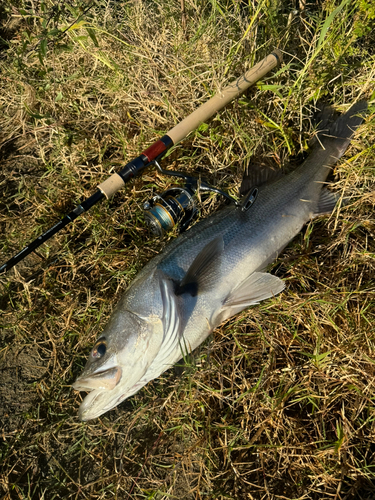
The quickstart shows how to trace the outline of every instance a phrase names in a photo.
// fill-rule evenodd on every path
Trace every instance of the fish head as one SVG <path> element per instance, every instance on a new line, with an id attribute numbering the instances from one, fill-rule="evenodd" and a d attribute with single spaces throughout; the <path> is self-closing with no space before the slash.
<path id="1" fill-rule="evenodd" d="M 79 418 L 84 421 L 96 418 L 111 409 L 138 390 L 137 384 L 142 378 L 157 352 L 162 341 L 163 333 L 163 326 L 160 317 L 156 315 L 151 315 L 143 317 L 120 307 L 115 311 L 105 329 L 96 342 L 90 353 L 87 363 L 82 374 L 72 386 L 76 390 L 89 392 L 81 404 L 79 410 Z"/>

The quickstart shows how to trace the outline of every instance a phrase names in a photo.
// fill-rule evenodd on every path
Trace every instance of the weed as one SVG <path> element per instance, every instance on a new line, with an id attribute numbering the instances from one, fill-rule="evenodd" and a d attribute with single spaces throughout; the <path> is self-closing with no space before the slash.
<path id="1" fill-rule="evenodd" d="M 0 487 L 5 498 L 126 498 L 346 499 L 373 499 L 375 446 L 374 381 L 375 370 L 374 247 L 374 10 L 371 2 L 356 0 L 299 2 L 222 0 L 184 0 L 184 22 L 179 1 L 88 2 L 12 1 L 0 9 L 0 110 L 0 190 L 1 262 L 6 260 L 93 192 L 108 175 L 133 158 L 213 94 L 278 46 L 285 53 L 283 66 L 252 88 L 171 151 L 162 166 L 199 174 L 236 196 L 248 161 L 292 169 L 304 157 L 313 132 L 310 120 L 317 98 L 324 98 L 342 111 L 361 98 L 370 99 L 369 117 L 334 173 L 335 188 L 350 200 L 330 217 L 311 222 L 273 265 L 288 284 L 281 300 L 269 300 L 238 315 L 220 327 L 194 357 L 186 356 L 186 364 L 168 371 L 102 418 L 83 424 L 76 419 L 81 396 L 69 387 L 83 368 L 87 354 L 121 294 L 140 269 L 168 243 L 150 236 L 143 223 L 142 203 L 172 183 L 152 169 L 109 201 L 97 205 L 1 279 L 0 410 L 2 427 Z M 217 209 L 220 202 L 213 196 L 202 205 L 202 217 Z"/>

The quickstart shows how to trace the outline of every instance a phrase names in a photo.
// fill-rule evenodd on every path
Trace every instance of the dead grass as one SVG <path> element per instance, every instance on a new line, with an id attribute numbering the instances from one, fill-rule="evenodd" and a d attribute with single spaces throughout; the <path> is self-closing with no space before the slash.
<path id="1" fill-rule="evenodd" d="M 142 220 L 142 205 L 154 191 L 162 192 L 171 182 L 151 170 L 111 200 L 95 207 L 1 279 L 1 364 L 0 409 L 2 433 L 0 488 L 4 499 L 52 498 L 307 499 L 375 499 L 374 328 L 374 105 L 370 105 L 369 118 L 335 172 L 336 188 L 351 200 L 329 218 L 312 221 L 275 262 L 275 271 L 288 282 L 283 296 L 244 312 L 222 326 L 185 366 L 171 369 L 118 408 L 86 425 L 76 419 L 80 396 L 69 387 L 83 367 L 87 353 L 122 292 L 146 262 L 167 243 L 149 236 Z M 199 174 L 235 195 L 248 160 L 294 167 L 304 157 L 311 132 L 309 117 L 317 99 L 322 97 L 344 111 L 357 98 L 374 99 L 374 8 L 365 2 L 338 2 L 294 3 L 185 0 L 186 31 L 181 20 L 180 1 L 140 1 L 78 5 L 46 2 L 44 14 L 40 5 L 13 1 L 0 14 L 2 20 L 0 154 L 2 171 L 0 209 L 2 263 L 94 191 L 97 184 L 152 143 L 226 83 L 278 46 L 285 52 L 282 70 L 252 89 L 172 151 L 163 166 Z M 43 31 L 42 18 L 57 28 L 74 27 L 74 20 L 87 22 L 69 31 L 59 40 Z M 220 201 L 212 198 L 203 209 L 204 216 L 216 209 Z M 49 42 L 39 58 L 44 38 Z"/>

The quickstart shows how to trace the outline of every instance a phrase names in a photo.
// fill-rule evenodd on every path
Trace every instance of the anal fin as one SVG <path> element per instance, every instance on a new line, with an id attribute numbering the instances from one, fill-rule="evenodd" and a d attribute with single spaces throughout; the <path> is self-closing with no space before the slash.
<path id="1" fill-rule="evenodd" d="M 228 296 L 225 300 L 222 308 L 223 314 L 223 319 L 231 317 L 249 306 L 257 304 L 261 301 L 274 296 L 281 292 L 285 287 L 285 283 L 279 278 L 268 273 L 259 272 L 255 272 L 239 284 Z"/>
<path id="2" fill-rule="evenodd" d="M 315 209 L 313 217 L 317 217 L 321 215 L 330 214 L 332 213 L 337 203 L 340 199 L 341 195 L 340 193 L 336 193 L 329 191 L 324 187 L 321 192 L 319 200 L 316 209 Z"/>

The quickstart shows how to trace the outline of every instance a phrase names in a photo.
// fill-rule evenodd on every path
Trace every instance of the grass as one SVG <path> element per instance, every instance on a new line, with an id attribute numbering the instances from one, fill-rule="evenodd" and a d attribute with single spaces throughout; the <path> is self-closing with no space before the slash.
<path id="1" fill-rule="evenodd" d="M 182 21 L 180 3 L 171 0 L 93 3 L 46 2 L 36 3 L 11 0 L 1 8 L 0 57 L 0 153 L 2 170 L 0 208 L 0 262 L 5 261 L 93 192 L 100 182 L 155 141 L 219 89 L 277 47 L 284 52 L 284 65 L 191 135 L 170 153 L 163 166 L 201 175 L 235 196 L 248 161 L 292 169 L 305 157 L 313 130 L 309 118 L 318 99 L 324 99 L 343 111 L 355 100 L 366 98 L 370 101 L 369 117 L 334 172 L 335 189 L 351 199 L 330 217 L 312 220 L 292 242 L 273 266 L 288 286 L 281 296 L 241 313 L 220 327 L 194 356 L 147 385 L 139 393 L 99 419 L 82 425 L 76 416 L 81 397 L 69 387 L 84 366 L 88 352 L 122 292 L 138 272 L 174 235 L 159 240 L 149 234 L 142 220 L 143 202 L 173 184 L 151 169 L 110 200 L 96 206 L 1 278 L 0 411 L 2 426 L 0 489 L 3 499 L 105 499 L 301 499 L 370 500 L 375 497 L 374 374 L 375 370 L 374 221 L 374 7 L 364 0 L 301 3 L 273 1 L 254 2 L 185 0 L 186 28 Z M 212 197 L 202 206 L 202 217 L 216 210 L 221 200 Z"/>

